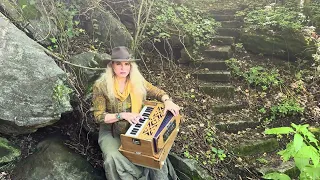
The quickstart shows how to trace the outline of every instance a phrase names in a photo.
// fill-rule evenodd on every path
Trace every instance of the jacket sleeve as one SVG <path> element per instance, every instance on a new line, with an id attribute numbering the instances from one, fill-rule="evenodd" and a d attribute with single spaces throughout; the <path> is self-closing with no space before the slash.
<path id="1" fill-rule="evenodd" d="M 105 114 L 106 110 L 106 105 L 107 101 L 105 97 L 102 92 L 100 92 L 96 86 L 93 86 L 93 96 L 92 100 L 93 106 L 93 112 L 95 119 L 96 122 L 99 123 L 103 123 L 104 121 Z"/>
<path id="2" fill-rule="evenodd" d="M 151 96 L 155 98 L 159 101 L 161 101 L 162 96 L 167 94 L 166 92 L 161 89 L 154 86 L 149 82 L 147 81 L 145 81 L 145 85 L 148 97 L 149 96 Z"/>

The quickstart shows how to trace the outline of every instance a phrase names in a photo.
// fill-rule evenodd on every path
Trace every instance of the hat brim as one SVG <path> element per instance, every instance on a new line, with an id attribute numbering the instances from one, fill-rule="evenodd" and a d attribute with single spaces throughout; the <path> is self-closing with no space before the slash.
<path id="1" fill-rule="evenodd" d="M 125 61 L 132 62 L 142 60 L 140 59 L 106 59 L 109 61 L 113 61 L 120 62 Z"/>

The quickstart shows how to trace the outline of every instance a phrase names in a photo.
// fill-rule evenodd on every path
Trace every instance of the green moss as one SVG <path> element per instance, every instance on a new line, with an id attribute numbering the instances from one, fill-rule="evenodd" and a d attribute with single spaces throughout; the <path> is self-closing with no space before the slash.
<path id="1" fill-rule="evenodd" d="M 270 35 L 266 33 L 262 32 L 244 32 L 241 36 L 242 41 L 246 49 L 250 51 L 255 53 L 259 53 L 267 55 L 275 55 L 286 59 L 288 56 L 293 59 L 299 57 L 311 59 L 316 50 L 315 46 L 311 41 L 311 43 L 301 34 L 294 34 L 290 33 L 282 35 L 280 34 Z"/>
<path id="2" fill-rule="evenodd" d="M 34 4 L 32 4 L 27 0 L 18 0 L 17 2 L 19 6 L 22 10 L 22 14 L 24 18 L 24 19 L 28 20 L 35 19 L 40 19 L 41 15 L 40 11 L 37 10 Z"/>
<path id="3" fill-rule="evenodd" d="M 10 162 L 14 160 L 19 156 L 21 155 L 21 154 L 20 150 L 16 148 L 7 140 L 3 138 L 0 138 L 0 165 L 3 164 Z"/>
<path id="4" fill-rule="evenodd" d="M 271 139 L 264 140 L 249 142 L 247 143 L 234 148 L 234 152 L 239 155 L 247 156 L 248 155 L 253 155 L 261 153 L 268 152 L 276 150 L 279 146 L 279 144 L 277 140 L 273 138 Z"/>
<path id="5" fill-rule="evenodd" d="M 55 105 L 56 110 L 60 111 L 61 110 L 70 109 L 70 93 L 72 93 L 72 89 L 66 86 L 62 80 L 58 80 L 55 85 L 53 89 L 53 98 Z"/>

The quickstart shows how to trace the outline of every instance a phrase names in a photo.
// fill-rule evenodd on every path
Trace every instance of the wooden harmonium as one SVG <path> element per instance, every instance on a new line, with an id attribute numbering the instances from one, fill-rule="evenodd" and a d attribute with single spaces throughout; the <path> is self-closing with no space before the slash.
<path id="1" fill-rule="evenodd" d="M 151 101 L 144 102 L 144 106 L 140 113 L 143 118 L 139 120 L 139 123 L 131 125 L 125 134 L 121 134 L 120 138 L 121 140 L 121 145 L 119 151 L 125 156 L 133 163 L 142 166 L 155 169 L 161 169 L 166 159 L 176 137 L 179 130 L 181 115 L 175 116 L 170 112 L 168 111 L 164 115 L 164 104 L 162 103 Z"/>

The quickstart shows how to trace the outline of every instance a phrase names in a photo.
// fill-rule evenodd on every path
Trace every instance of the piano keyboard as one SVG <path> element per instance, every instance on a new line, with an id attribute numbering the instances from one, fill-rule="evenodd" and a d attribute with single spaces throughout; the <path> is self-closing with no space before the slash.
<path id="1" fill-rule="evenodd" d="M 145 124 L 149 118 L 150 115 L 154 108 L 155 107 L 150 107 L 146 106 L 141 110 L 140 115 L 144 118 L 139 119 L 139 123 L 135 124 L 132 124 L 127 131 L 125 135 L 128 136 L 134 137 L 138 136 L 140 132 L 143 128 L 142 128 Z"/>

